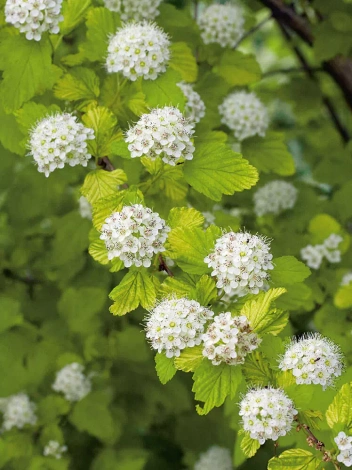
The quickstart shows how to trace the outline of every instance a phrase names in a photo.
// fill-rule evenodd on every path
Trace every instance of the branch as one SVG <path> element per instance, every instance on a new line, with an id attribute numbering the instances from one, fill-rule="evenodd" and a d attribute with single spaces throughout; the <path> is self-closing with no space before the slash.
<path id="1" fill-rule="evenodd" d="M 173 273 L 167 265 L 166 262 L 162 256 L 163 255 L 159 255 L 159 271 L 165 271 L 170 277 L 174 277 L 174 275 Z"/>
<path id="2" fill-rule="evenodd" d="M 292 37 L 284 26 L 279 22 L 279 26 L 283 34 L 286 39 L 291 45 L 299 61 L 302 65 L 302 68 L 308 77 L 314 82 L 319 83 L 316 75 L 316 70 L 310 66 L 308 62 L 300 48 L 296 45 L 292 43 Z M 332 102 L 328 97 L 323 95 L 323 101 L 329 113 L 335 127 L 342 139 L 345 143 L 349 142 L 350 138 L 349 134 L 347 130 L 344 126 L 340 119 L 336 110 Z"/>
<path id="3" fill-rule="evenodd" d="M 271 11 L 274 18 L 276 19 L 280 26 L 285 26 L 296 33 L 302 39 L 311 46 L 313 46 L 314 38 L 310 25 L 306 18 L 297 14 L 293 8 L 289 4 L 284 4 L 282 0 L 260 0 L 262 4 L 268 7 Z M 341 56 L 338 56 L 327 61 L 322 64 L 327 73 L 332 77 L 343 93 L 348 106 L 352 109 L 352 60 Z"/>
<path id="4" fill-rule="evenodd" d="M 236 44 L 235 43 L 234 49 L 238 49 L 237 48 L 246 38 L 250 36 L 258 30 L 270 20 L 274 17 L 273 16 L 271 13 L 269 16 L 264 19 L 256 25 L 250 29 L 240 38 Z"/>
<path id="5" fill-rule="evenodd" d="M 97 162 L 98 166 L 102 167 L 103 170 L 110 171 L 110 172 L 115 170 L 115 168 L 110 160 L 108 156 L 103 156 L 105 157 L 100 157 Z"/>

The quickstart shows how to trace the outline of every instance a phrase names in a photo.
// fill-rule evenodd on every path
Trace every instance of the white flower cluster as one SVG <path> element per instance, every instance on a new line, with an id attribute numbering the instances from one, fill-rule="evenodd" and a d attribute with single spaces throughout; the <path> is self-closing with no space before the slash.
<path id="1" fill-rule="evenodd" d="M 151 311 L 147 317 L 146 328 L 146 337 L 151 343 L 152 347 L 160 352 L 165 351 L 167 357 L 179 356 L 181 350 L 187 347 L 192 347 L 201 343 L 205 325 L 208 320 L 215 314 L 210 310 L 201 306 L 198 302 L 184 298 L 177 299 L 172 298 L 163 300 Z"/>
<path id="2" fill-rule="evenodd" d="M 337 263 L 341 261 L 341 253 L 337 246 L 344 240 L 341 236 L 337 234 L 332 234 L 324 240 L 323 244 L 312 245 L 308 245 L 302 249 L 300 253 L 302 258 L 310 268 L 317 269 L 320 267 L 324 257 L 331 263 Z"/>
<path id="3" fill-rule="evenodd" d="M 53 457 L 56 459 L 61 459 L 63 454 L 63 453 L 67 452 L 67 447 L 68 446 L 64 445 L 61 446 L 59 442 L 54 440 L 50 440 L 46 445 L 44 448 L 43 453 L 44 456 L 48 456 Z"/>
<path id="4" fill-rule="evenodd" d="M 184 113 L 186 117 L 190 119 L 191 122 L 197 123 L 205 116 L 205 112 L 206 108 L 204 103 L 199 94 L 193 89 L 193 85 L 185 82 L 181 82 L 177 84 L 183 93 L 186 99 L 186 103 Z"/>
<path id="5" fill-rule="evenodd" d="M 242 418 L 243 427 L 245 431 L 249 432 L 251 438 L 258 440 L 261 445 L 268 439 L 275 441 L 281 436 L 285 436 L 291 430 L 294 418 L 298 413 L 293 403 L 282 390 L 273 388 L 258 388 L 250 391 L 245 395 L 240 404 L 240 411 L 239 413 Z"/>
<path id="6" fill-rule="evenodd" d="M 192 123 L 184 117 L 180 111 L 174 107 L 153 108 L 150 114 L 143 114 L 135 126 L 129 129 L 126 134 L 126 141 L 132 158 L 140 157 L 144 155 L 154 160 L 160 156 L 165 163 L 174 166 L 180 161 L 185 160 L 191 160 L 195 149 L 191 141 L 191 137 L 194 131 Z"/>
<path id="7" fill-rule="evenodd" d="M 40 41 L 42 34 L 47 31 L 53 34 L 59 34 L 59 24 L 63 19 L 61 14 L 62 0 L 6 0 L 5 11 L 6 22 L 7 22 L 13 25 L 23 33 L 26 33 L 26 39 L 31 40 Z"/>
<path id="8" fill-rule="evenodd" d="M 352 271 L 348 272 L 343 276 L 343 277 L 341 281 L 341 286 L 343 286 L 348 285 L 352 283 Z"/>
<path id="9" fill-rule="evenodd" d="M 275 180 L 268 183 L 256 191 L 253 198 L 254 202 L 254 210 L 257 216 L 262 216 L 266 214 L 273 214 L 277 215 L 288 209 L 292 209 L 296 203 L 298 192 L 294 185 L 285 181 Z"/>
<path id="10" fill-rule="evenodd" d="M 88 200 L 83 196 L 81 196 L 79 200 L 79 211 L 82 218 L 86 218 L 87 219 L 92 220 L 92 207 Z"/>
<path id="11" fill-rule="evenodd" d="M 233 470 L 232 462 L 231 453 L 228 448 L 224 448 L 217 446 L 211 446 L 206 452 L 201 454 L 197 462 L 195 463 L 194 470 Z"/>
<path id="12" fill-rule="evenodd" d="M 351 467 L 352 465 L 352 436 L 347 436 L 344 432 L 340 432 L 334 440 L 340 452 L 337 457 L 337 461 L 342 463 L 347 467 Z"/>
<path id="13" fill-rule="evenodd" d="M 119 13 L 123 21 L 133 20 L 138 22 L 144 19 L 147 20 L 154 20 L 159 14 L 158 8 L 162 0 L 104 0 L 105 6 L 110 10 Z"/>
<path id="14" fill-rule="evenodd" d="M 31 402 L 28 396 L 23 393 L 18 393 L 20 394 L 13 395 L 9 397 L 0 399 L 0 410 L 3 415 L 2 431 L 8 431 L 15 427 L 22 429 L 26 425 L 35 425 L 37 421 L 37 418 L 35 414 L 36 406 L 33 402 Z"/>
<path id="15" fill-rule="evenodd" d="M 246 232 L 240 233 L 229 232 L 217 239 L 215 246 L 214 251 L 203 260 L 209 267 L 213 268 L 211 275 L 217 278 L 217 287 L 222 289 L 230 296 L 235 295 L 242 296 L 248 293 L 257 294 L 266 287 L 264 281 L 269 280 L 269 275 L 267 271 L 273 269 L 272 256 L 270 253 L 270 242 L 260 235 L 252 235 Z"/>
<path id="16" fill-rule="evenodd" d="M 284 371 L 291 370 L 296 380 L 296 384 L 321 384 L 324 390 L 328 387 L 333 385 L 335 378 L 341 375 L 343 368 L 342 355 L 339 347 L 333 342 L 317 333 L 313 334 L 308 334 L 301 339 L 292 341 L 287 347 L 279 365 L 280 369 Z"/>
<path id="17" fill-rule="evenodd" d="M 91 156 L 87 151 L 87 140 L 94 139 L 94 133 L 93 129 L 87 128 L 77 121 L 76 117 L 68 113 L 62 113 L 54 116 L 50 116 L 43 119 L 32 129 L 29 145 L 31 155 L 38 166 L 38 171 L 44 173 L 46 177 L 57 168 L 62 168 L 67 164 L 74 166 L 78 165 L 87 166 L 89 160 Z"/>
<path id="18" fill-rule="evenodd" d="M 208 326 L 207 331 L 203 334 L 202 339 L 204 343 L 203 355 L 212 361 L 212 365 L 219 365 L 223 362 L 232 365 L 243 364 L 246 356 L 248 354 L 259 346 L 261 339 L 251 329 L 246 316 L 233 316 L 230 312 L 221 313 L 215 317 L 213 322 Z"/>
<path id="19" fill-rule="evenodd" d="M 244 18 L 242 9 L 238 6 L 227 3 L 223 5 L 219 4 L 214 4 L 205 9 L 199 17 L 198 23 L 200 30 L 202 39 L 205 44 L 216 43 L 220 44 L 223 47 L 228 47 L 233 48 L 244 33 Z"/>
<path id="20" fill-rule="evenodd" d="M 115 73 L 120 72 L 131 81 L 135 81 L 138 77 L 142 77 L 146 80 L 155 80 L 161 73 L 165 72 L 170 58 L 170 42 L 166 33 L 156 25 L 149 22 L 135 23 L 131 22 L 118 29 L 116 33 L 110 40 L 108 47 L 108 55 L 106 61 L 106 66 L 109 73 Z"/>
<path id="21" fill-rule="evenodd" d="M 119 212 L 115 212 L 105 220 L 100 238 L 104 240 L 108 253 L 109 260 L 118 257 L 124 262 L 125 267 L 138 266 L 149 267 L 154 254 L 159 253 L 165 250 L 164 246 L 170 227 L 166 225 L 165 221 L 160 218 L 159 214 L 139 204 L 135 204 L 131 206 L 126 206 Z"/>
<path id="22" fill-rule="evenodd" d="M 269 124 L 269 116 L 266 108 L 254 93 L 243 91 L 238 91 L 227 96 L 219 107 L 219 111 L 221 116 L 221 122 L 229 127 L 234 132 L 234 136 L 240 141 L 253 136 L 258 135 L 264 138 Z"/>
<path id="23" fill-rule="evenodd" d="M 79 401 L 89 394 L 91 390 L 91 382 L 89 378 L 84 375 L 84 366 L 78 363 L 72 363 L 62 368 L 59 372 L 57 372 L 55 380 L 52 386 L 53 390 L 57 392 L 62 392 L 67 400 L 71 402 Z"/>

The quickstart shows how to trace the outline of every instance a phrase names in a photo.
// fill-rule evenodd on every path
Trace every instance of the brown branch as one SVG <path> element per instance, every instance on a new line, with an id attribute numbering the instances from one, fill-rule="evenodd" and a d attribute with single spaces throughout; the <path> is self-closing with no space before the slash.
<path id="1" fill-rule="evenodd" d="M 298 59 L 302 66 L 302 68 L 308 77 L 319 85 L 319 81 L 316 75 L 315 69 L 310 66 L 308 62 L 300 48 L 296 45 L 292 43 L 292 39 L 291 35 L 287 30 L 285 26 L 280 23 L 279 22 L 279 26 L 281 30 L 283 35 L 286 39 L 291 45 Z M 342 139 L 345 143 L 349 142 L 350 138 L 349 134 L 347 130 L 344 126 L 340 119 L 336 110 L 332 102 L 329 97 L 323 95 L 322 99 L 337 131 L 340 135 Z"/>
<path id="2" fill-rule="evenodd" d="M 290 5 L 286 4 L 281 0 L 260 0 L 262 4 L 269 8 L 271 11 L 273 16 L 281 26 L 284 26 L 295 32 L 302 40 L 311 46 L 314 44 L 314 37 L 311 29 L 311 25 L 305 17 L 298 15 Z M 341 56 L 337 56 L 325 62 L 322 65 L 326 71 L 334 80 L 341 90 L 349 107 L 352 109 L 352 60 Z"/>
<path id="3" fill-rule="evenodd" d="M 100 157 L 97 162 L 98 166 L 100 166 L 103 170 L 110 171 L 110 172 L 115 170 L 115 168 L 110 160 L 108 156 L 103 156 L 105 157 Z"/>
<path id="4" fill-rule="evenodd" d="M 173 273 L 167 265 L 166 262 L 162 256 L 163 255 L 159 255 L 159 271 L 165 271 L 170 277 L 174 277 L 174 275 Z"/>

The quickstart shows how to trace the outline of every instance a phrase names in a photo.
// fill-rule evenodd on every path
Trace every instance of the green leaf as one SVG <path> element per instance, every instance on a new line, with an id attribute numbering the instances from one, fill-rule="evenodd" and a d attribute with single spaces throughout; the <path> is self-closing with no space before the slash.
<path id="1" fill-rule="evenodd" d="M 128 148 L 128 144 L 122 139 L 119 140 L 114 142 L 113 142 L 111 146 L 111 150 L 113 154 L 122 157 L 122 158 L 131 159 L 131 154 Z"/>
<path id="2" fill-rule="evenodd" d="M 284 294 L 277 300 L 276 304 L 279 309 L 286 310 L 296 310 L 302 307 L 311 306 L 313 301 L 313 293 L 312 289 L 303 283 L 298 283 L 286 287 L 288 291 Z"/>
<path id="3" fill-rule="evenodd" d="M 333 401 L 328 408 L 326 412 L 326 417 L 327 423 L 331 429 L 333 429 L 336 431 L 341 431 L 345 427 L 350 428 L 352 425 L 352 382 L 343 385 L 339 391 L 335 396 Z"/>
<path id="4" fill-rule="evenodd" d="M 245 189 L 249 189 L 257 182 L 258 178 L 257 170 L 238 154 L 225 145 L 216 141 L 208 141 L 195 146 L 197 147 L 192 160 L 184 162 L 184 175 L 187 182 L 195 189 L 199 192 L 216 201 L 220 201 L 223 194 L 230 195 L 237 191 L 242 191 Z"/>
<path id="5" fill-rule="evenodd" d="M 21 307 L 20 303 L 16 300 L 10 297 L 0 296 L 0 313 L 1 311 L 0 320 L 0 334 L 14 326 L 22 324 L 23 320 L 23 317 L 21 313 Z"/>
<path id="6" fill-rule="evenodd" d="M 60 25 L 60 32 L 62 35 L 66 35 L 72 31 L 76 26 L 84 20 L 85 14 L 87 10 L 90 5 L 90 0 L 66 0 L 63 4 L 62 10 L 62 14 L 64 19 Z"/>
<path id="7" fill-rule="evenodd" d="M 253 439 L 247 434 L 245 434 L 242 439 L 241 442 L 240 446 L 244 454 L 245 454 L 247 458 L 250 458 L 254 456 L 259 448 L 260 448 L 260 444 L 258 440 L 254 439 Z"/>
<path id="8" fill-rule="evenodd" d="M 42 424 L 43 423 L 47 423 L 49 424 L 55 421 L 58 416 L 65 415 L 70 411 L 70 405 L 64 397 L 57 395 L 47 395 L 39 402 L 38 407 L 38 416 Z"/>
<path id="9" fill-rule="evenodd" d="M 185 101 L 185 97 L 182 91 L 177 85 L 181 80 L 181 76 L 175 71 L 170 68 L 167 71 L 154 80 L 144 80 L 142 83 L 142 90 L 146 97 L 147 104 L 151 107 L 170 106 L 174 106 L 179 107 L 182 111 Z"/>
<path id="10" fill-rule="evenodd" d="M 203 408 L 198 406 L 197 411 L 201 414 L 207 414 L 210 410 L 223 404 L 227 396 L 233 399 L 242 380 L 241 368 L 238 366 L 230 366 L 223 363 L 215 367 L 209 360 L 204 360 L 195 371 L 193 376 L 194 382 L 192 390 L 195 392 L 195 399 L 204 402 Z"/>
<path id="11" fill-rule="evenodd" d="M 203 344 L 198 346 L 190 347 L 182 350 L 180 356 L 175 358 L 174 362 L 176 369 L 181 370 L 185 372 L 191 372 L 195 371 L 197 367 L 201 364 L 204 358 L 202 351 L 203 351 Z"/>
<path id="12" fill-rule="evenodd" d="M 118 194 L 109 196 L 98 200 L 93 206 L 93 224 L 96 230 L 100 231 L 102 226 L 107 218 L 114 212 L 118 212 L 122 209 L 124 194 L 121 190 Z"/>
<path id="13" fill-rule="evenodd" d="M 269 333 L 273 334 L 275 336 L 285 327 L 288 321 L 288 314 L 281 311 L 275 308 L 271 308 L 271 303 L 280 296 L 286 292 L 286 289 L 282 288 L 275 288 L 265 292 L 261 292 L 252 300 L 247 301 L 241 310 L 241 314 L 246 316 L 253 330 L 257 333 L 261 335 Z"/>
<path id="14" fill-rule="evenodd" d="M 196 284 L 194 296 L 194 299 L 198 301 L 201 305 L 206 306 L 210 304 L 212 300 L 217 299 L 218 293 L 214 279 L 204 274 Z"/>
<path id="15" fill-rule="evenodd" d="M 1 124 L 0 129 L 0 141 L 4 148 L 9 150 L 10 152 L 15 153 L 21 156 L 25 154 L 25 150 L 21 144 L 21 140 L 23 139 L 23 134 L 21 133 L 17 124 L 15 116 L 12 114 L 6 114 L 0 100 L 0 120 Z"/>
<path id="16" fill-rule="evenodd" d="M 94 100 L 99 97 L 100 91 L 100 82 L 98 77 L 93 70 L 82 67 L 78 67 L 70 70 L 70 73 L 65 74 L 57 83 L 54 88 L 54 94 L 57 98 L 70 101 L 85 100 Z"/>
<path id="17" fill-rule="evenodd" d="M 185 274 L 180 275 L 182 276 L 176 278 L 174 277 L 167 277 L 160 287 L 160 296 L 163 297 L 173 295 L 177 297 L 187 297 L 191 295 L 195 288 L 198 277 Z"/>
<path id="18" fill-rule="evenodd" d="M 177 227 L 190 227 L 188 228 L 197 227 L 202 227 L 204 223 L 204 216 L 200 212 L 193 208 L 180 207 L 176 207 L 171 209 L 167 222 L 169 226 L 173 229 Z"/>
<path id="19" fill-rule="evenodd" d="M 301 449 L 292 449 L 284 452 L 278 457 L 271 458 L 268 464 L 268 470 L 316 470 L 320 466 L 321 460 L 316 458 L 311 452 Z"/>
<path id="20" fill-rule="evenodd" d="M 121 316 L 135 309 L 140 305 L 146 309 L 150 308 L 154 305 L 156 298 L 156 294 L 154 285 L 151 279 L 147 273 L 143 271 L 130 271 L 122 280 L 120 284 L 110 293 L 110 298 L 116 302 L 109 308 L 112 314 Z"/>
<path id="21" fill-rule="evenodd" d="M 244 54 L 238 51 L 234 51 L 226 50 L 221 56 L 219 63 L 213 68 L 213 72 L 215 73 L 224 79 L 232 86 L 241 86 L 250 84 L 259 81 L 261 77 L 261 71 L 258 63 L 253 55 Z"/>
<path id="22" fill-rule="evenodd" d="M 275 258 L 274 263 L 274 269 L 270 272 L 270 277 L 275 286 L 284 286 L 302 282 L 308 277 L 310 276 L 311 272 L 309 268 L 303 263 L 299 261 L 293 256 L 282 256 L 284 257 Z"/>
<path id="23" fill-rule="evenodd" d="M 171 60 L 168 66 L 180 74 L 183 80 L 187 82 L 194 82 L 197 80 L 198 68 L 196 60 L 190 48 L 186 43 L 180 42 L 172 43 L 170 50 L 171 50 Z"/>
<path id="24" fill-rule="evenodd" d="M 118 14 L 102 7 L 98 7 L 96 8 L 92 8 L 88 11 L 86 24 L 87 30 L 87 37 L 85 42 L 81 45 L 80 49 L 88 60 L 103 62 L 106 58 L 109 36 L 115 33 L 117 28 L 121 25 L 121 22 Z M 75 0 L 79 2 L 82 0 Z"/>
<path id="25" fill-rule="evenodd" d="M 295 168 L 293 157 L 289 152 L 284 141 L 284 135 L 276 132 L 267 132 L 265 138 L 257 137 L 248 138 L 242 142 L 242 152 L 245 158 L 260 171 L 266 173 L 273 172 L 282 176 L 286 176 L 294 174 Z"/>
<path id="26" fill-rule="evenodd" d="M 221 236 L 221 230 L 215 226 L 211 226 L 205 231 L 204 231 L 197 227 L 191 228 L 185 228 L 179 227 L 172 230 L 169 234 L 168 238 L 169 254 L 172 259 L 175 259 L 182 270 L 190 274 L 205 274 L 211 271 L 203 260 L 213 249 L 216 239 Z"/>
<path id="27" fill-rule="evenodd" d="M 168 382 L 173 378 L 177 371 L 177 370 L 174 365 L 174 358 L 167 358 L 165 354 L 157 353 L 155 357 L 156 369 L 157 374 L 159 379 L 162 384 L 166 384 Z"/>
<path id="28" fill-rule="evenodd" d="M 94 105 L 93 104 L 83 116 L 82 120 L 86 127 L 94 129 L 96 139 L 89 141 L 88 147 L 94 157 L 101 157 L 109 155 L 112 153 L 111 144 L 121 138 L 121 131 L 117 132 L 114 130 L 117 124 L 117 120 L 113 113 L 108 108 Z"/>
<path id="29" fill-rule="evenodd" d="M 328 237 L 332 234 L 340 234 L 342 228 L 338 221 L 334 218 L 328 214 L 321 213 L 323 214 L 318 214 L 312 218 L 309 224 L 308 229 L 312 237 L 312 243 L 317 244 L 321 243 Z"/>
<path id="30" fill-rule="evenodd" d="M 81 189 L 82 196 L 83 194 L 91 204 L 95 204 L 99 199 L 113 195 L 115 195 L 118 191 L 118 186 L 123 183 L 127 181 L 126 175 L 121 169 L 117 169 L 111 172 L 103 170 L 96 170 L 89 173 L 86 177 L 83 185 Z"/>
<path id="31" fill-rule="evenodd" d="M 0 69 L 4 70 L 3 77 L 0 88 L 1 101 L 6 112 L 12 112 L 20 108 L 22 104 L 38 94 L 43 94 L 45 90 L 50 89 L 61 74 L 61 70 L 52 64 L 51 59 L 51 54 L 52 50 L 48 39 L 43 38 L 40 42 L 28 40 L 22 35 L 8 37 L 0 43 Z"/>
<path id="32" fill-rule="evenodd" d="M 308 425 L 311 429 L 315 429 L 319 430 L 320 428 L 320 424 L 319 422 L 323 420 L 323 415 L 321 411 L 317 410 L 301 410 L 298 415 L 300 421 L 303 422 Z"/>
<path id="33" fill-rule="evenodd" d="M 352 285 L 350 282 L 350 284 L 342 286 L 338 289 L 334 297 L 334 304 L 337 308 L 342 309 L 346 309 L 351 307 L 352 305 Z"/>
<path id="34" fill-rule="evenodd" d="M 257 351 L 255 351 L 247 356 L 245 362 L 242 367 L 243 374 L 245 377 L 248 383 L 255 385 L 266 386 L 273 382 L 273 375 L 271 369 L 270 369 L 268 360 L 264 357 L 262 353 Z"/>

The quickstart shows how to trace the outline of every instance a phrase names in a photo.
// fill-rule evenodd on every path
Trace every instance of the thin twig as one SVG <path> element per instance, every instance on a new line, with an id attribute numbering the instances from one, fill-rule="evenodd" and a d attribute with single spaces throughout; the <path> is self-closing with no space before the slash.
<path id="1" fill-rule="evenodd" d="M 174 275 L 173 273 L 167 265 L 167 264 L 162 255 L 159 255 L 159 271 L 165 271 L 170 277 L 174 277 Z"/>
<path id="2" fill-rule="evenodd" d="M 267 23 L 267 22 L 273 18 L 273 16 L 271 13 L 269 16 L 264 19 L 256 25 L 247 31 L 238 41 L 235 45 L 234 48 L 235 50 L 243 41 L 254 33 Z"/>
<path id="3" fill-rule="evenodd" d="M 305 73 L 306 71 L 305 67 L 301 66 L 303 67 L 293 67 L 284 69 L 280 69 L 268 71 L 262 74 L 263 79 L 264 78 L 275 75 L 282 74 L 298 73 L 303 72 Z M 319 72 L 324 72 L 324 69 L 320 67 L 316 67 L 311 69 L 314 73 Z"/>

